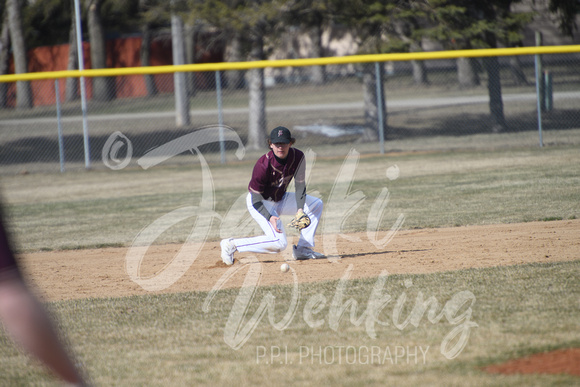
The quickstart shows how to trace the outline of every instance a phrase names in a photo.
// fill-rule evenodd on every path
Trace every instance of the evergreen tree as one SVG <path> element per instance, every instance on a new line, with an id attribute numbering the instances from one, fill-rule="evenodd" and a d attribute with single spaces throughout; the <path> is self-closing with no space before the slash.
<path id="1" fill-rule="evenodd" d="M 442 43 L 446 49 L 497 48 L 500 42 L 506 46 L 510 46 L 521 41 L 521 32 L 523 28 L 531 19 L 532 13 L 515 13 L 511 11 L 512 4 L 518 2 L 509 0 L 494 0 L 483 2 L 474 2 L 467 0 L 431 0 L 423 3 L 431 11 L 427 13 L 431 19 L 433 27 L 426 31 L 427 36 Z M 497 57 L 487 57 L 482 59 L 483 66 L 487 74 L 487 83 L 492 131 L 499 132 L 505 129 L 506 125 L 503 107 L 499 62 Z M 467 66 L 459 70 L 473 70 L 474 61 L 469 61 Z"/>
<path id="2" fill-rule="evenodd" d="M 247 47 L 246 55 L 240 55 L 251 61 L 267 59 L 264 47 L 265 36 L 274 37 L 281 24 L 281 12 L 284 8 L 284 0 L 269 1 L 261 0 L 210 0 L 206 1 L 190 0 L 191 15 L 204 20 L 209 24 L 229 32 L 240 39 L 242 46 Z M 249 149 L 259 149 L 263 147 L 266 136 L 266 92 L 264 84 L 264 72 L 262 68 L 248 70 L 249 104 L 249 121 L 247 145 Z"/>

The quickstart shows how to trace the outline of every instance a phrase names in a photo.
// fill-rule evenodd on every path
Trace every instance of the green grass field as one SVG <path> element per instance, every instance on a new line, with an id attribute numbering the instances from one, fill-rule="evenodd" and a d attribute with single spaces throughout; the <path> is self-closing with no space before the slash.
<path id="1" fill-rule="evenodd" d="M 578 169 L 580 156 L 576 146 L 493 149 L 486 150 L 398 153 L 382 155 L 361 155 L 356 166 L 355 175 L 349 192 L 361 191 L 366 198 L 341 231 L 365 231 L 368 211 L 380 191 L 386 187 L 390 193 L 389 211 L 382 224 L 390 226 L 401 212 L 407 217 L 403 228 L 417 228 L 519 222 L 550 219 L 572 219 L 580 216 L 579 194 L 580 176 Z M 150 170 L 130 169 L 119 171 L 98 170 L 87 173 L 10 175 L 2 178 L 3 192 L 19 251 L 29 251 L 129 245 L 138 232 L 160 216 L 180 207 L 198 205 L 205 187 L 201 183 L 201 166 L 196 165 L 157 167 Z M 245 213 L 245 204 L 235 201 L 245 194 L 253 163 L 244 161 L 227 165 L 214 164 L 210 166 L 213 188 L 214 211 L 223 218 L 228 212 Z M 338 182 L 339 171 L 346 158 L 346 150 L 343 155 L 317 157 L 312 168 L 309 187 L 311 192 L 322 197 L 329 207 L 334 202 L 328 197 L 333 188 L 351 184 L 350 180 L 344 183 Z M 193 222 L 184 221 L 159 238 L 158 243 L 183 242 L 189 234 Z M 214 223 L 209 239 L 219 241 L 227 232 L 218 218 Z M 396 165 L 400 172 L 398 179 L 388 180 L 385 170 Z M 343 213 L 335 212 L 325 214 L 328 224 Z M 193 163 L 196 156 L 189 156 Z"/>
<path id="2" fill-rule="evenodd" d="M 300 284 L 300 298 L 293 318 L 284 331 L 275 329 L 266 313 L 243 346 L 235 351 L 224 339 L 239 289 L 220 290 L 204 312 L 205 292 L 64 301 L 47 304 L 67 335 L 80 361 L 96 386 L 227 385 L 344 385 L 535 386 L 580 384 L 579 378 L 565 375 L 530 375 L 500 376 L 484 373 L 480 367 L 534 352 L 580 346 L 580 261 L 534 264 L 417 275 L 388 275 L 382 293 L 392 296 L 378 317 L 389 325 L 373 324 L 377 338 L 372 338 L 363 314 L 379 278 Z M 353 182 L 336 182 L 347 152 L 331 156 L 322 150 L 313 165 L 309 187 L 327 201 L 333 189 L 347 184 L 351 192 L 360 191 L 367 197 L 342 231 L 364 231 L 369 208 L 380 190 L 387 187 L 391 195 L 384 226 L 391 225 L 399 213 L 405 214 L 404 229 L 579 218 L 580 214 L 580 154 L 577 146 L 517 146 L 519 133 L 509 133 L 501 136 L 481 135 L 474 150 L 465 143 L 449 146 L 454 141 L 474 141 L 451 138 L 443 151 L 360 155 Z M 198 205 L 203 191 L 199 163 L 186 166 L 167 166 L 144 171 L 133 167 L 120 171 L 97 170 L 83 173 L 2 176 L 3 195 L 19 252 L 110 246 L 129 246 L 137 233 L 161 215 L 186 205 Z M 227 211 L 244 212 L 233 203 L 244 194 L 253 163 L 244 161 L 227 165 L 211 164 L 215 211 L 223 217 Z M 0 385 L 55 385 L 54 380 L 0 336 Z M 420 296 L 437 300 L 436 314 L 460 292 L 473 294 L 472 304 L 462 304 L 454 314 L 432 322 L 427 312 L 417 315 L 416 325 L 395 326 L 410 314 Z M 267 294 L 275 296 L 274 323 L 282 320 L 291 303 L 292 286 L 259 287 L 247 311 L 246 322 Z M 463 325 L 470 308 L 472 324 L 463 349 L 454 360 L 442 356 L 441 344 L 454 328 Z M 344 286 L 343 301 L 354 299 L 358 306 L 354 314 L 333 315 L 331 302 L 339 286 Z M 184 242 L 192 225 L 186 221 L 161 236 L 157 243 Z M 399 178 L 388 180 L 385 171 L 395 165 L 400 169 Z M 209 238 L 216 241 L 221 238 L 220 222 L 215 223 Z M 459 345 L 458 335 L 447 346 Z M 314 318 L 322 323 L 312 328 Z M 325 298 L 326 304 L 315 303 Z"/>
<path id="3" fill-rule="evenodd" d="M 346 386 L 389 385 L 409 386 L 424 385 L 455 386 L 522 386 L 573 385 L 578 383 L 578 377 L 562 375 L 491 375 L 482 371 L 481 367 L 536 352 L 580 345 L 580 330 L 578 326 L 578 300 L 580 296 L 579 261 L 554 264 L 537 264 L 420 275 L 394 275 L 387 278 L 383 292 L 393 298 L 379 316 L 388 326 L 375 325 L 376 339 L 370 338 L 364 322 L 356 322 L 366 309 L 376 279 L 348 281 L 343 300 L 353 299 L 358 302 L 354 323 L 348 312 L 343 315 L 335 329 L 330 329 L 330 306 L 322 307 L 315 317 L 324 321 L 321 326 L 313 328 L 305 322 L 303 315 L 307 302 L 316 297 L 327 297 L 329 305 L 339 281 L 301 285 L 297 312 L 288 328 L 282 331 L 276 330 L 265 315 L 243 347 L 236 351 L 224 342 L 224 332 L 238 289 L 225 290 L 218 293 L 205 314 L 201 309 L 208 293 L 202 292 L 109 299 L 89 299 L 52 303 L 49 307 L 60 320 L 83 366 L 97 385 L 150 386 L 185 385 L 337 385 Z M 445 318 L 433 324 L 424 313 L 416 326 L 396 327 L 393 321 L 404 321 L 420 293 L 439 302 L 437 312 L 460 291 L 468 291 L 474 294 L 474 303 L 465 305 L 455 316 L 462 316 L 468 306 L 473 310 L 470 321 L 478 325 L 470 328 L 466 345 L 457 358 L 449 360 L 441 354 L 441 344 L 454 328 L 461 324 Z M 8 344 L 5 337 L 0 336 L 0 385 L 51 385 L 51 379 Z M 247 321 L 267 293 L 275 296 L 275 322 L 281 321 L 290 302 L 291 286 L 259 288 L 248 311 Z M 401 319 L 395 320 L 396 303 L 405 294 L 407 298 Z M 410 280 L 413 284 L 408 289 L 403 285 Z"/>

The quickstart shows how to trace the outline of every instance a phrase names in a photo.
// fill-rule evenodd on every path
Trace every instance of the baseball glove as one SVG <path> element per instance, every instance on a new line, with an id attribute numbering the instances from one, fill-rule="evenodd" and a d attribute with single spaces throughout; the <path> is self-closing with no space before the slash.
<path id="1" fill-rule="evenodd" d="M 292 220 L 288 225 L 289 227 L 293 227 L 297 229 L 297 230 L 301 230 L 309 226 L 311 222 L 310 218 L 302 211 L 300 209 L 296 214 L 294 218 Z"/>

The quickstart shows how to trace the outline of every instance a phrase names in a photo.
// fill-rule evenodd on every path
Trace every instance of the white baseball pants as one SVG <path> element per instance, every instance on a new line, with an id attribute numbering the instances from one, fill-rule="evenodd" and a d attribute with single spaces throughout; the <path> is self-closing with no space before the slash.
<path id="1" fill-rule="evenodd" d="M 278 253 L 284 250 L 287 246 L 287 239 L 284 226 L 280 220 L 278 222 L 278 227 L 282 232 L 280 233 L 276 232 L 268 220 L 253 207 L 250 193 L 248 193 L 246 201 L 248 211 L 264 231 L 264 235 L 254 237 L 233 239 L 233 242 L 239 252 L 268 253 Z M 299 240 L 296 246 L 301 246 L 313 248 L 315 243 L 314 238 L 323 209 L 323 203 L 321 199 L 306 194 L 304 212 L 311 218 L 311 224 L 301 231 Z M 282 200 L 278 202 L 263 200 L 264 205 L 273 216 L 288 215 L 295 215 L 297 211 L 295 192 L 286 192 Z"/>

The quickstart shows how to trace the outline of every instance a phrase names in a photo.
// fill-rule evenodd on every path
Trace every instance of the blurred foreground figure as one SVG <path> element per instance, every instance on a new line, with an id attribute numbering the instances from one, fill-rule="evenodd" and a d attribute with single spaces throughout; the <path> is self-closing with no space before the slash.
<path id="1" fill-rule="evenodd" d="M 0 210 L 0 323 L 14 342 L 28 353 L 34 356 L 44 363 L 65 384 L 75 386 L 83 386 L 87 385 L 75 367 L 74 363 L 60 340 L 52 322 L 43 307 L 26 285 L 11 250 Z"/>

